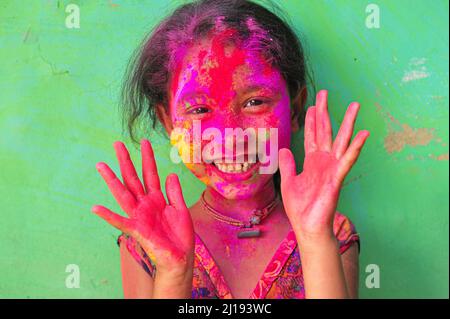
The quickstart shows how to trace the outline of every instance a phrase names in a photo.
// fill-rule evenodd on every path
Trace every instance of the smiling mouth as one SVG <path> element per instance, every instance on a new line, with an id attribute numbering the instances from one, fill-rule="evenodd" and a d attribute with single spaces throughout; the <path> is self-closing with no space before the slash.
<path id="1" fill-rule="evenodd" d="M 220 171 L 226 173 L 233 173 L 235 174 L 244 173 L 248 171 L 254 166 L 258 164 L 258 162 L 250 163 L 251 162 L 237 163 L 228 163 L 230 164 L 218 162 L 213 162 L 213 165 Z"/>
<path id="2" fill-rule="evenodd" d="M 246 154 L 238 163 L 235 157 L 232 163 L 226 163 L 226 159 L 219 159 L 215 160 L 211 163 L 218 171 L 227 175 L 246 175 L 256 168 L 260 164 L 258 155 L 256 154 L 253 158 Z"/>

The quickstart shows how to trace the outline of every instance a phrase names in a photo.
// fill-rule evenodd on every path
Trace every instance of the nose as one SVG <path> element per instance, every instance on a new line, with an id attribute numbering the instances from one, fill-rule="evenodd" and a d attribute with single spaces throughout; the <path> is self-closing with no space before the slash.
<path id="1" fill-rule="evenodd" d="M 242 157 L 242 162 L 244 154 L 255 153 L 256 155 L 256 151 L 253 146 L 256 145 L 256 130 L 252 127 L 248 127 L 246 122 L 242 115 L 238 114 L 228 115 L 225 125 L 222 128 L 222 143 L 223 157 L 225 160 L 237 160 Z"/>

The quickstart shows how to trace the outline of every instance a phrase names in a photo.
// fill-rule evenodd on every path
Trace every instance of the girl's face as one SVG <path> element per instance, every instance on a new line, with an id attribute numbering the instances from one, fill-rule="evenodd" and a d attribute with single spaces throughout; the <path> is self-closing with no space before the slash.
<path id="1" fill-rule="evenodd" d="M 230 29 L 198 42 L 182 53 L 182 58 L 170 81 L 169 93 L 170 117 L 172 122 L 171 141 L 176 146 L 183 161 L 194 174 L 208 186 L 213 188 L 227 199 L 238 199 L 251 197 L 270 181 L 276 169 L 270 173 L 262 173 L 262 168 L 271 165 L 278 165 L 278 149 L 289 147 L 291 130 L 290 101 L 286 83 L 279 71 L 266 62 L 259 52 L 244 49 L 227 43 L 226 39 L 235 31 Z M 261 150 L 272 155 L 272 163 L 265 163 L 261 159 Z M 236 129 L 241 129 L 250 135 L 229 134 Z"/>

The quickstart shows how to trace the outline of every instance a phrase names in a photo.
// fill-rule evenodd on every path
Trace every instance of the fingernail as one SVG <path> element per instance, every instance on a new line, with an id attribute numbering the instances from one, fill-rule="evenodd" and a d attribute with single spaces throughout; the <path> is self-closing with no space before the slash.
<path id="1" fill-rule="evenodd" d="M 358 134 L 361 136 L 362 135 L 364 139 L 368 138 L 370 134 L 370 132 L 366 130 L 361 130 Z"/>
<path id="2" fill-rule="evenodd" d="M 283 148 L 279 150 L 279 157 L 283 152 L 286 156 L 289 150 L 287 148 Z"/>
<path id="3" fill-rule="evenodd" d="M 115 148 L 120 147 L 123 143 L 120 141 L 116 141 L 113 143 L 113 147 Z"/>

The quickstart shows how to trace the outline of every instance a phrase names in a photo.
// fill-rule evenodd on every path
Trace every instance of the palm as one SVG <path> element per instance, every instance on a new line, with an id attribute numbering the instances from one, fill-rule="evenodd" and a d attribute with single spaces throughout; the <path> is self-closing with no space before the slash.
<path id="1" fill-rule="evenodd" d="M 120 141 L 114 144 L 124 182 L 122 183 L 106 163 L 98 163 L 97 168 L 117 201 L 129 218 L 123 217 L 98 204 L 91 209 L 113 226 L 136 239 L 144 250 L 153 260 L 158 268 L 175 269 L 193 260 L 194 235 L 192 221 L 184 201 L 180 185 L 176 175 L 172 174 L 167 177 L 166 184 L 167 203 L 161 191 L 155 162 L 150 142 L 142 140 L 142 166 L 144 186 L 140 182 L 126 147 Z"/>
<path id="2" fill-rule="evenodd" d="M 189 220 L 177 218 L 177 216 L 189 214 L 188 210 L 180 211 L 169 205 L 167 205 L 161 191 L 156 198 L 146 197 L 142 199 L 139 205 L 134 211 L 135 229 L 137 242 L 140 242 L 146 252 L 153 255 L 154 259 L 164 266 L 168 267 L 187 256 L 191 248 L 193 230 Z M 169 250 L 170 254 L 166 254 Z"/>
<path id="3" fill-rule="evenodd" d="M 362 147 L 368 135 L 368 131 L 360 131 L 350 145 L 350 141 L 357 113 L 359 109 L 359 104 L 353 102 L 348 108 L 345 118 L 334 143 L 332 143 L 332 132 L 327 109 L 326 92 L 322 91 L 318 94 L 316 106 L 309 108 L 305 121 L 305 158 L 302 174 L 296 175 L 294 158 L 291 152 L 286 149 L 280 150 L 280 158 L 281 188 L 283 200 L 287 214 L 293 226 L 303 232 L 314 233 L 332 230 L 333 219 L 339 196 L 339 192 L 343 181 L 358 157 Z"/>
<path id="4" fill-rule="evenodd" d="M 327 227 L 332 217 L 328 214 L 319 214 L 315 212 L 321 208 L 328 212 L 334 211 L 334 197 L 331 191 L 337 188 L 334 185 L 334 178 L 338 162 L 331 153 L 321 152 L 313 152 L 305 156 L 305 164 L 302 173 L 297 176 L 288 177 L 285 184 L 291 186 L 282 188 L 283 201 L 286 207 L 295 207 L 296 214 L 290 214 L 291 222 L 296 225 L 302 225 L 306 228 L 312 230 L 321 227 Z"/>

